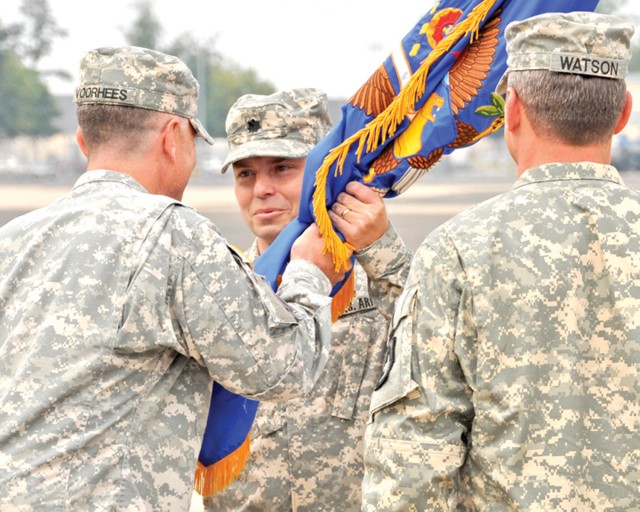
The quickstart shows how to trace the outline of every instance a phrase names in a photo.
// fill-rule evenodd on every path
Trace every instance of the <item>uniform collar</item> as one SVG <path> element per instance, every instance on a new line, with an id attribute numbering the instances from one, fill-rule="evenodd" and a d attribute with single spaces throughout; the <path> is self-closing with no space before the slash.
<path id="1" fill-rule="evenodd" d="M 145 193 L 149 193 L 142 185 L 129 175 L 124 173 L 110 170 L 93 170 L 89 171 L 86 171 L 76 182 L 73 188 L 75 189 L 84 185 L 101 182 L 117 182 Z"/>
<path id="2" fill-rule="evenodd" d="M 259 249 L 258 246 L 258 240 L 254 239 L 250 247 L 246 253 L 247 257 L 252 261 L 255 261 L 260 255 Z"/>
<path id="3" fill-rule="evenodd" d="M 609 165 L 599 164 L 591 162 L 579 162 L 575 163 L 552 163 L 543 165 L 529 169 L 522 174 L 516 181 L 513 186 L 514 189 L 534 183 L 557 181 L 588 180 L 607 181 L 623 185 L 623 181 L 615 167 Z"/>

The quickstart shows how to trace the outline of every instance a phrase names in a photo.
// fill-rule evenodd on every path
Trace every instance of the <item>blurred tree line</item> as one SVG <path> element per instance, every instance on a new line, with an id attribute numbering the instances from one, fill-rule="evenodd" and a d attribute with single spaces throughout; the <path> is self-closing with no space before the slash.
<path id="1" fill-rule="evenodd" d="M 152 10 L 152 0 L 137 0 L 134 4 L 135 15 L 131 27 L 124 32 L 125 38 L 129 44 L 153 49 L 180 57 L 190 68 L 200 83 L 199 117 L 213 136 L 224 137 L 226 133 L 224 124 L 228 110 L 238 97 L 246 93 L 267 94 L 275 92 L 276 88 L 271 82 L 261 79 L 253 69 L 243 68 L 234 62 L 224 57 L 216 51 L 215 38 L 200 43 L 189 33 L 180 34 L 169 44 L 162 44 L 164 29 Z"/>
<path id="2" fill-rule="evenodd" d="M 22 135 L 48 135 L 54 132 L 53 121 L 58 114 L 53 97 L 49 92 L 44 80 L 48 74 L 56 71 L 37 71 L 40 60 L 50 52 L 55 39 L 66 35 L 65 31 L 59 27 L 53 18 L 46 0 L 24 0 L 20 9 L 25 21 L 19 24 L 4 25 L 0 19 L 0 138 Z M 58 75 L 65 76 L 60 71 Z"/>
<path id="3" fill-rule="evenodd" d="M 22 0 L 20 10 L 23 22 L 5 25 L 0 16 L 0 138 L 13 137 L 20 135 L 43 136 L 52 134 L 55 130 L 53 123 L 58 114 L 54 99 L 46 86 L 46 78 L 50 75 L 71 79 L 68 71 L 40 69 L 41 59 L 51 53 L 55 40 L 67 36 L 67 31 L 59 26 L 52 13 L 47 0 Z M 216 52 L 215 38 L 205 42 L 197 42 L 189 32 L 181 34 L 168 44 L 163 41 L 164 29 L 152 10 L 152 0 L 136 0 L 133 5 L 133 21 L 123 34 L 129 44 L 155 49 L 181 57 L 193 71 L 201 85 L 199 116 L 213 135 L 223 137 L 225 133 L 224 122 L 229 107 L 242 94 L 249 93 L 268 94 L 275 91 L 275 86 L 268 81 L 261 79 L 253 69 L 244 68 Z M 628 13 L 631 0 L 601 0 L 597 12 L 616 14 L 633 22 L 638 22 L 638 18 Z M 631 66 L 631 70 L 640 70 L 640 50 L 636 38 L 635 50 Z"/>
<path id="4" fill-rule="evenodd" d="M 59 26 L 52 13 L 47 0 L 22 0 L 20 10 L 24 21 L 7 25 L 3 23 L 0 12 L 0 139 L 19 135 L 44 136 L 54 133 L 54 120 L 58 113 L 54 99 L 46 86 L 46 79 L 50 74 L 71 80 L 70 72 L 61 70 L 43 70 L 40 65 L 42 58 L 50 54 L 56 39 L 67 36 L 67 32 Z M 225 133 L 224 123 L 228 109 L 239 96 L 246 93 L 268 94 L 276 90 L 272 83 L 261 79 L 253 69 L 245 69 L 216 52 L 214 39 L 203 43 L 196 41 L 190 33 L 181 34 L 167 44 L 163 43 L 163 27 L 153 12 L 151 0 L 137 0 L 133 5 L 134 15 L 130 26 L 123 34 L 129 44 L 153 49 L 178 56 L 183 59 L 197 77 L 200 84 L 200 117 L 212 135 L 224 137 Z"/>

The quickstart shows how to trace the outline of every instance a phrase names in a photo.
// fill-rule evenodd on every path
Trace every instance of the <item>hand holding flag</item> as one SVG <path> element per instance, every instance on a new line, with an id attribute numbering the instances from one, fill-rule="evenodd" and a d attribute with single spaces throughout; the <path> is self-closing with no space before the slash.
<path id="1" fill-rule="evenodd" d="M 503 120 L 503 99 L 493 91 L 507 68 L 504 31 L 508 23 L 547 12 L 593 11 L 599 0 L 439 0 L 415 25 L 391 54 L 343 107 L 341 121 L 308 154 L 298 217 L 288 225 L 255 264 L 256 273 L 263 274 L 274 289 L 288 262 L 293 243 L 310 224 L 317 222 L 327 250 L 332 256 L 336 272 L 348 271 L 352 248 L 333 227 L 329 211 L 349 182 L 361 182 L 385 198 L 392 198 L 405 191 L 447 154 L 472 144 L 501 128 Z M 257 403 L 239 396 L 220 392 L 221 387 L 214 387 L 205 441 L 199 459 L 199 470 L 212 470 L 205 476 L 197 472 L 197 490 L 205 495 L 220 490 L 236 477 L 246 461 L 247 450 L 241 450 L 241 464 L 224 464 L 234 455 L 234 448 L 246 446 Z M 334 319 L 347 308 L 353 295 L 353 281 L 350 275 L 334 287 Z M 219 469 L 224 473 L 218 484 L 205 487 Z M 219 401 L 228 401 L 234 405 L 224 414 L 220 413 Z M 234 416 L 234 409 L 243 422 L 225 421 L 225 415 Z M 233 437 L 233 442 L 227 444 L 227 437 Z"/>
<path id="2" fill-rule="evenodd" d="M 388 199 L 405 191 L 444 156 L 459 148 L 471 145 L 503 126 L 503 99 L 493 91 L 506 69 L 506 52 L 503 32 L 509 22 L 552 11 L 563 12 L 595 9 L 598 0 L 440 0 L 420 19 L 399 45 L 342 109 L 342 119 L 321 142 L 313 148 L 307 157 L 299 215 L 256 262 L 256 270 L 265 276 L 273 286 L 286 265 L 291 244 L 309 223 L 316 222 L 325 241 L 325 248 L 332 254 L 337 269 L 344 268 L 351 249 L 340 234 L 334 230 L 327 212 L 347 183 L 354 180 L 362 182 Z M 334 288 L 334 318 L 347 308 L 353 294 L 353 283 L 350 277 Z"/>

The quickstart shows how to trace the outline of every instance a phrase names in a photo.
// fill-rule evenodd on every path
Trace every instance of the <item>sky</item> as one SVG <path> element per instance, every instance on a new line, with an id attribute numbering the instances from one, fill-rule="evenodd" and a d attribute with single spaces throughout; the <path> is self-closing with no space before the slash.
<path id="1" fill-rule="evenodd" d="M 315 87 L 322 89 L 331 97 L 350 97 L 375 70 L 418 20 L 433 4 L 433 0 L 397 0 L 395 9 L 389 9 L 389 2 L 381 0 L 323 0 L 315 2 L 300 0 L 220 0 L 209 2 L 198 0 L 153 0 L 156 16 L 164 30 L 163 44 L 170 43 L 182 34 L 188 33 L 202 43 L 212 43 L 220 54 L 246 68 L 255 68 L 260 78 L 268 80 L 278 88 Z M 84 2 L 80 4 L 72 0 L 49 0 L 49 5 L 59 26 L 68 31 L 68 36 L 55 42 L 51 55 L 42 61 L 40 68 L 68 70 L 76 79 L 79 60 L 85 52 L 96 47 L 126 44 L 123 32 L 130 27 L 135 16 L 135 0 L 111 0 L 105 3 Z M 3 0 L 0 20 L 4 25 L 20 20 L 20 0 Z M 49 85 L 53 94 L 71 94 L 75 82 L 50 80 Z"/>

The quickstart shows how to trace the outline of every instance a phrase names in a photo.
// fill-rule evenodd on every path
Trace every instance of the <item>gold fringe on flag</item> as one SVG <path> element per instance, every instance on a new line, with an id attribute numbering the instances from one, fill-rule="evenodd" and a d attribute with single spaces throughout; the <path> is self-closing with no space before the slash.
<path id="1" fill-rule="evenodd" d="M 250 454 L 250 437 L 248 434 L 245 440 L 240 447 L 219 461 L 206 467 L 198 460 L 194 480 L 194 487 L 197 492 L 204 497 L 211 496 L 225 488 L 235 480 L 236 480 L 246 465 L 247 460 Z"/>
<path id="2" fill-rule="evenodd" d="M 340 289 L 335 294 L 332 301 L 332 320 L 334 323 L 349 306 L 353 298 L 355 291 L 355 283 L 354 272 L 351 272 L 349 276 Z"/>
<path id="3" fill-rule="evenodd" d="M 375 151 L 380 144 L 384 144 L 388 138 L 394 135 L 398 126 L 408 114 L 413 112 L 416 103 L 424 93 L 427 78 L 431 65 L 451 49 L 459 39 L 471 33 L 472 40 L 478 37 L 481 24 L 484 21 L 497 0 L 484 0 L 473 9 L 466 19 L 458 23 L 448 35 L 439 42 L 408 81 L 406 85 L 384 111 L 371 121 L 363 128 L 331 150 L 316 173 L 315 188 L 313 198 L 313 208 L 320 233 L 324 240 L 324 246 L 332 255 L 336 271 L 347 270 L 352 248 L 348 243 L 342 241 L 334 231 L 326 208 L 326 190 L 327 178 L 331 165 L 336 164 L 335 176 L 342 174 L 345 161 L 351 147 L 357 142 L 358 146 L 356 153 L 359 161 L 365 148 L 367 152 Z M 341 314 L 349 305 L 353 296 L 353 287 L 350 295 L 340 292 L 334 296 L 332 310 Z"/>

